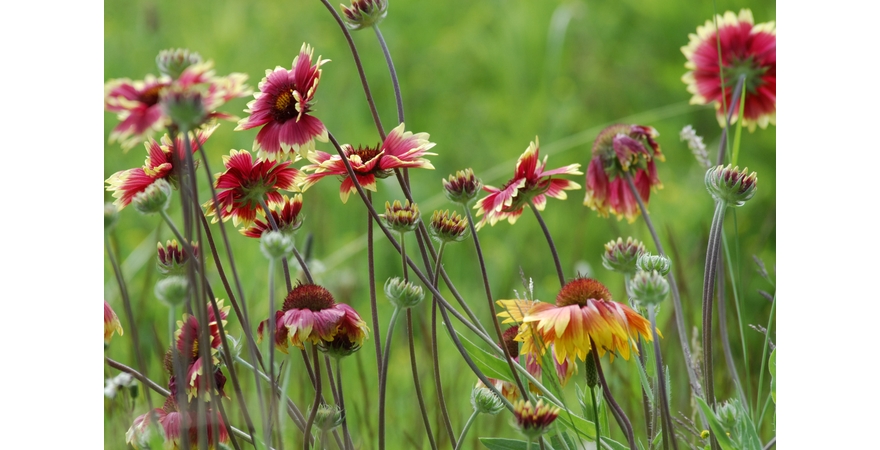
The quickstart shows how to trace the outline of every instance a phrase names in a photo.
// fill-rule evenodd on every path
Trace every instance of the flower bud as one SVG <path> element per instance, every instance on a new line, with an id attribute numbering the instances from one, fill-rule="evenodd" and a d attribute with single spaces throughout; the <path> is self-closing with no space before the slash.
<path id="1" fill-rule="evenodd" d="M 187 278 L 179 275 L 175 275 L 162 279 L 157 282 L 154 290 L 155 296 L 169 306 L 172 307 L 182 304 L 186 299 L 189 293 L 189 282 Z"/>
<path id="2" fill-rule="evenodd" d="M 194 130 L 204 123 L 207 118 L 207 114 L 201 93 L 193 90 L 170 90 L 163 98 L 161 104 L 162 111 L 168 116 L 175 125 L 182 130 Z"/>
<path id="3" fill-rule="evenodd" d="M 619 237 L 616 242 L 613 240 L 605 244 L 605 251 L 602 256 L 603 266 L 608 269 L 617 272 L 625 274 L 631 274 L 636 272 L 636 264 L 640 255 L 646 251 L 643 243 L 630 237 L 625 242 Z"/>
<path id="4" fill-rule="evenodd" d="M 387 14 L 388 0 L 353 0 L 351 4 L 351 8 L 342 5 L 344 22 L 347 28 L 351 30 L 357 30 L 370 27 L 379 23 L 384 19 Z"/>
<path id="5" fill-rule="evenodd" d="M 665 277 L 657 271 L 639 271 L 633 277 L 628 286 L 629 294 L 636 300 L 643 305 L 656 305 L 663 301 L 669 293 L 669 284 Z"/>
<path id="6" fill-rule="evenodd" d="M 463 218 L 457 213 L 447 211 L 434 211 L 431 220 L 429 230 L 430 234 L 436 239 L 444 243 L 455 242 L 459 242 L 467 238 L 470 232 L 467 219 Z"/>
<path id="7" fill-rule="evenodd" d="M 755 172 L 748 173 L 748 167 L 741 170 L 737 167 L 719 165 L 708 170 L 705 177 L 705 183 L 708 190 L 717 201 L 722 201 L 726 203 L 730 206 L 741 206 L 755 195 L 756 191 L 757 175 Z"/>
<path id="8" fill-rule="evenodd" d="M 442 180 L 445 195 L 450 201 L 467 206 L 476 196 L 482 188 L 482 182 L 475 176 L 473 171 L 470 167 L 462 171 L 458 171 L 453 175 L 449 175 L 448 180 Z"/>
<path id="9" fill-rule="evenodd" d="M 424 293 L 421 287 L 410 282 L 401 279 L 397 277 L 387 279 L 384 288 L 386 295 L 395 307 L 403 309 L 411 308 L 419 304 L 424 298 Z"/>
<path id="10" fill-rule="evenodd" d="M 181 246 L 176 240 L 168 240 L 164 246 L 160 241 L 157 245 L 157 265 L 159 272 L 163 275 L 186 275 L 186 265 L 190 256 L 185 247 Z M 191 247 L 195 257 L 198 257 L 199 251 L 197 243 L 191 243 Z"/>
<path id="11" fill-rule="evenodd" d="M 108 202 L 104 204 L 104 230 L 107 231 L 111 230 L 116 224 L 118 221 L 119 215 L 119 211 L 116 205 Z"/>
<path id="12" fill-rule="evenodd" d="M 132 202 L 137 210 L 143 214 L 149 215 L 165 211 L 170 204 L 172 187 L 165 179 L 157 179 L 143 191 L 135 195 Z"/>
<path id="13" fill-rule="evenodd" d="M 161 74 L 169 76 L 173 79 L 177 79 L 187 67 L 203 62 L 201 56 L 195 52 L 191 52 L 187 49 L 179 49 L 169 49 L 160 51 L 156 58 L 156 63 Z"/>
<path id="14" fill-rule="evenodd" d="M 525 435 L 531 439 L 534 439 L 544 434 L 552 423 L 559 416 L 560 408 L 553 405 L 545 404 L 541 398 L 534 406 L 530 401 L 519 400 L 514 405 L 514 414 L 518 428 Z"/>
<path id="15" fill-rule="evenodd" d="M 403 205 L 397 200 L 392 204 L 386 201 L 385 206 L 385 214 L 381 216 L 387 227 L 400 233 L 405 233 L 415 230 L 420 219 L 420 214 L 417 203 L 410 203 L 407 199 Z"/>
<path id="16" fill-rule="evenodd" d="M 474 409 L 477 413 L 495 415 L 504 409 L 504 405 L 499 397 L 489 389 L 480 383 L 473 388 L 471 395 L 471 403 Z"/>
<path id="17" fill-rule="evenodd" d="M 344 417 L 344 412 L 336 405 L 329 405 L 322 403 L 318 408 L 315 416 L 314 423 L 316 427 L 324 432 L 328 432 L 342 424 Z"/>
<path id="18" fill-rule="evenodd" d="M 262 234 L 260 241 L 260 246 L 261 250 L 266 257 L 271 260 L 275 260 L 288 256 L 293 250 L 294 244 L 290 237 L 282 232 L 269 230 Z"/>
<path id="19" fill-rule="evenodd" d="M 649 272 L 655 270 L 664 276 L 668 275 L 671 269 L 671 260 L 667 257 L 659 255 L 653 255 L 649 253 L 644 253 L 637 259 L 637 266 L 639 270 Z"/>

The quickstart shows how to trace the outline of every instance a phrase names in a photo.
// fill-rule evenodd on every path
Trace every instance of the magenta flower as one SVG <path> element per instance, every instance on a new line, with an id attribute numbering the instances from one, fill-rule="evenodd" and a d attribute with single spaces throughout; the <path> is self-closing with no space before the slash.
<path id="1" fill-rule="evenodd" d="M 376 192 L 376 179 L 389 177 L 396 168 L 417 168 L 434 169 L 433 165 L 422 156 L 437 155 L 427 151 L 436 145 L 429 141 L 429 133 L 415 133 L 404 131 L 404 126 L 402 122 L 388 134 L 383 142 L 378 148 L 370 147 L 360 147 L 356 150 L 348 144 L 341 146 L 356 175 L 358 182 L 363 188 Z M 349 178 L 344 162 L 338 154 L 333 155 L 319 151 L 310 154 L 309 159 L 313 164 L 304 166 L 302 170 L 313 172 L 304 178 L 301 187 L 304 191 L 326 176 L 339 176 L 343 178 L 340 188 L 340 196 L 344 204 L 351 193 L 356 192 L 355 183 Z"/>
<path id="2" fill-rule="evenodd" d="M 299 152 L 304 158 L 315 149 L 314 139 L 328 142 L 328 136 L 326 128 L 320 120 L 310 114 L 314 104 L 314 96 L 322 73 L 320 66 L 329 61 L 318 58 L 314 66 L 312 62 L 313 50 L 308 44 L 303 44 L 299 55 L 294 59 L 291 71 L 278 66 L 273 70 L 266 70 L 266 76 L 258 85 L 260 92 L 254 94 L 255 99 L 247 104 L 249 117 L 240 121 L 236 130 L 245 130 L 262 126 L 256 137 L 253 147 L 259 158 L 273 160 L 285 159 L 290 151 Z"/>
<path id="3" fill-rule="evenodd" d="M 208 363 L 202 359 L 201 348 L 201 327 L 196 317 L 184 314 L 183 320 L 177 322 L 177 329 L 175 333 L 175 347 L 181 358 L 182 362 L 186 364 L 184 388 L 189 399 L 201 394 L 206 398 L 210 398 L 210 394 L 204 389 L 201 377 L 204 373 L 204 368 Z M 208 312 L 208 333 L 210 337 L 209 348 L 214 369 L 215 385 L 216 391 L 223 396 L 223 385 L 225 378 L 217 366 L 219 360 L 214 356 L 222 341 L 219 330 L 218 319 L 214 313 L 213 307 L 209 304 L 207 308 Z M 220 312 L 219 320 L 226 326 L 226 319 L 230 306 L 223 306 L 223 300 L 218 300 L 217 305 Z M 173 379 L 175 379 L 174 371 L 170 370 Z"/>
<path id="4" fill-rule="evenodd" d="M 562 199 L 568 198 L 564 190 L 580 189 L 580 185 L 572 181 L 553 177 L 557 175 L 578 175 L 583 173 L 578 170 L 581 164 L 572 164 L 561 168 L 545 171 L 547 156 L 543 161 L 539 161 L 539 146 L 537 137 L 519 158 L 517 163 L 514 176 L 499 189 L 488 185 L 483 187 L 483 191 L 490 192 L 487 196 L 477 201 L 473 209 L 478 209 L 477 216 L 485 216 L 475 225 L 478 230 L 488 223 L 493 226 L 499 221 L 505 219 L 513 225 L 531 200 L 539 211 L 544 210 L 547 197 Z"/>
<path id="5" fill-rule="evenodd" d="M 195 405 L 189 405 L 181 411 L 173 394 L 166 398 L 163 408 L 157 408 L 152 411 L 154 413 L 165 442 L 165 448 L 177 450 L 182 447 L 182 433 L 186 432 L 190 445 L 197 447 L 199 422 Z M 152 413 L 148 412 L 135 418 L 132 425 L 126 433 L 126 443 L 131 444 L 135 449 L 150 448 L 149 444 L 153 418 Z M 208 449 L 214 449 L 216 444 L 213 440 L 215 426 L 219 443 L 225 443 L 229 440 L 228 431 L 220 413 L 209 406 L 206 412 L 207 421 L 206 426 Z M 186 430 L 182 429 L 186 421 Z"/>
<path id="6" fill-rule="evenodd" d="M 285 195 L 282 196 L 283 200 L 280 207 L 280 212 L 270 209 L 270 213 L 278 227 L 278 230 L 283 233 L 291 234 L 300 228 L 304 217 L 300 213 L 302 206 L 302 194 L 297 194 L 290 198 Z M 264 221 L 256 218 L 252 226 L 238 230 L 245 236 L 259 239 L 265 231 L 273 229 L 264 214 Z"/>

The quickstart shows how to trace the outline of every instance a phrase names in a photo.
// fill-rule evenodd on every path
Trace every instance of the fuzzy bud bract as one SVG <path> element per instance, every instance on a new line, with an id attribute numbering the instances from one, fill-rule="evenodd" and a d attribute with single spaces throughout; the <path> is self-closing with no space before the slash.
<path id="1" fill-rule="evenodd" d="M 667 296 L 669 292 L 669 284 L 665 277 L 659 271 L 654 270 L 650 271 L 639 271 L 633 277 L 628 286 L 629 294 L 640 303 L 644 305 L 656 305 L 663 301 Z"/>
<path id="2" fill-rule="evenodd" d="M 659 272 L 664 276 L 668 275 L 671 269 L 671 260 L 667 257 L 660 255 L 653 255 L 649 253 L 644 253 L 637 259 L 637 266 L 639 270 L 650 272 L 650 271 L 655 270 Z"/>
<path id="3" fill-rule="evenodd" d="M 353 0 L 350 8 L 344 5 L 340 5 L 343 11 L 343 20 L 347 28 L 351 30 L 358 30 L 379 24 L 387 14 L 388 0 Z"/>
<path id="4" fill-rule="evenodd" d="M 429 229 L 430 234 L 436 239 L 444 243 L 455 242 L 460 242 L 468 237 L 470 231 L 467 220 L 457 213 L 447 211 L 433 211 Z"/>
<path id="5" fill-rule="evenodd" d="M 202 62 L 202 57 L 196 52 L 192 52 L 187 49 L 169 49 L 160 51 L 156 58 L 156 63 L 161 74 L 169 76 L 173 79 L 177 79 L 183 72 L 188 67 Z"/>
<path id="6" fill-rule="evenodd" d="M 143 191 L 135 195 L 132 202 L 137 210 L 143 214 L 150 215 L 162 212 L 166 210 L 170 204 L 172 189 L 171 185 L 164 179 L 157 179 Z"/>
<path id="7" fill-rule="evenodd" d="M 473 171 L 470 167 L 466 169 L 458 171 L 453 175 L 449 175 L 448 179 L 442 180 L 445 195 L 450 201 L 467 206 L 477 195 L 482 188 L 482 182 L 475 176 Z"/>
<path id="8" fill-rule="evenodd" d="M 114 204 L 109 202 L 104 204 L 104 230 L 108 231 L 113 228 L 118 221 L 119 216 L 119 212 L 118 207 Z"/>
<path id="9" fill-rule="evenodd" d="M 189 294 L 190 285 L 186 277 L 177 275 L 173 275 L 163 279 L 157 282 L 154 291 L 157 298 L 158 298 L 169 306 L 175 306 L 183 304 Z"/>
<path id="10" fill-rule="evenodd" d="M 260 238 L 260 246 L 261 250 L 266 257 L 271 260 L 275 260 L 286 257 L 293 251 L 294 243 L 288 235 L 278 231 L 265 231 Z"/>
<path id="11" fill-rule="evenodd" d="M 393 304 L 398 308 L 404 309 L 411 308 L 419 304 L 424 298 L 424 292 L 421 287 L 397 277 L 387 279 L 384 288 L 386 295 Z"/>
<path id="12" fill-rule="evenodd" d="M 719 165 L 707 171 L 705 177 L 705 183 L 708 190 L 716 200 L 725 202 L 730 206 L 741 206 L 755 195 L 757 186 L 757 174 L 754 172 L 748 173 L 748 167 L 740 170 L 738 166 L 735 167 Z"/>
<path id="13" fill-rule="evenodd" d="M 646 249 L 643 243 L 630 237 L 625 242 L 619 237 L 616 242 L 613 240 L 605 244 L 605 251 L 602 255 L 603 265 L 606 269 L 625 274 L 630 274 L 635 273 L 637 260 L 641 254 L 645 253 Z"/>
<path id="14" fill-rule="evenodd" d="M 400 233 L 405 233 L 415 230 L 418 225 L 420 218 L 420 214 L 417 203 L 411 203 L 407 199 L 402 205 L 399 200 L 395 200 L 393 204 L 386 201 L 385 208 L 385 214 L 381 216 L 387 227 Z"/>
<path id="15" fill-rule="evenodd" d="M 488 388 L 480 383 L 473 388 L 471 395 L 471 403 L 474 409 L 477 413 L 495 415 L 504 409 L 504 405 L 500 398 Z"/>

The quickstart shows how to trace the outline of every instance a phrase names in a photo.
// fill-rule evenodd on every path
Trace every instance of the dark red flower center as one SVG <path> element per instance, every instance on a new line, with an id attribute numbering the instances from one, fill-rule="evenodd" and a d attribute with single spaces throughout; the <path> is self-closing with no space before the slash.
<path id="1" fill-rule="evenodd" d="M 564 286 L 556 297 L 556 305 L 560 307 L 574 305 L 586 306 L 588 300 L 594 300 L 611 301 L 612 298 L 607 288 L 597 280 L 588 278 L 576 278 Z"/>
<path id="2" fill-rule="evenodd" d="M 143 103 L 149 106 L 152 106 L 157 104 L 159 100 L 159 96 L 161 89 L 165 86 L 161 85 L 156 85 L 144 91 L 140 96 L 139 100 Z"/>
<path id="3" fill-rule="evenodd" d="M 275 99 L 273 110 L 273 116 L 276 122 L 283 123 L 295 117 L 299 116 L 300 112 L 296 109 L 297 101 L 293 94 L 295 88 L 285 88 Z M 304 113 L 308 111 L 303 111 Z"/>
<path id="4" fill-rule="evenodd" d="M 518 334 L 519 328 L 518 326 L 510 326 L 502 335 L 502 348 L 505 348 L 508 354 L 512 358 L 516 358 L 519 354 L 519 343 L 513 339 Z"/>
<path id="5" fill-rule="evenodd" d="M 300 284 L 293 289 L 286 297 L 282 307 L 283 312 L 293 309 L 307 309 L 313 311 L 319 311 L 332 308 L 335 304 L 334 298 L 330 292 L 322 286 L 311 284 Z"/>

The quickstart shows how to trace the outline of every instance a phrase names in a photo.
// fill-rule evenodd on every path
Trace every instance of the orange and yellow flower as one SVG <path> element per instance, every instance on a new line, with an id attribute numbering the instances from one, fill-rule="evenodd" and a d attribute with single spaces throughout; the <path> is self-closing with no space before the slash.
<path id="1" fill-rule="evenodd" d="M 591 348 L 590 340 L 594 341 L 600 357 L 609 351 L 612 362 L 616 354 L 628 360 L 639 333 L 648 341 L 652 340 L 649 321 L 627 306 L 613 301 L 607 288 L 596 280 L 579 277 L 566 284 L 557 296 L 555 305 L 538 301 L 522 300 L 501 300 L 497 302 L 505 311 L 498 314 L 507 323 L 521 324 L 516 340 L 523 342 L 522 353 L 538 355 L 537 360 L 551 347 L 555 352 L 555 359 L 558 364 L 575 359 L 586 360 Z"/>

